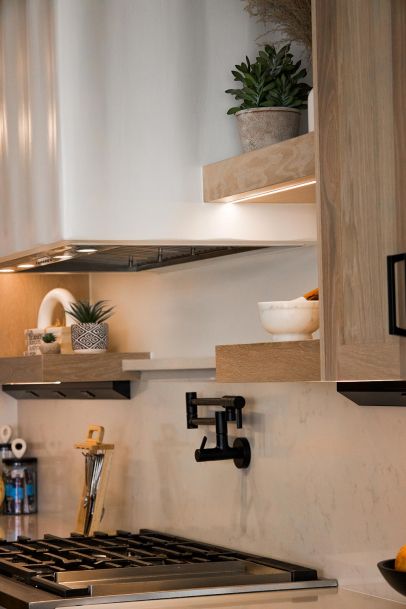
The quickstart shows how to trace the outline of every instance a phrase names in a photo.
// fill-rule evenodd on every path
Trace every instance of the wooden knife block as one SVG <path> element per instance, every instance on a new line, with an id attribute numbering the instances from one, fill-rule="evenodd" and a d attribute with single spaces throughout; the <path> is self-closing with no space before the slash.
<path id="1" fill-rule="evenodd" d="M 89 426 L 87 439 L 83 442 L 75 444 L 75 448 L 80 449 L 84 452 L 95 453 L 104 453 L 104 458 L 95 501 L 93 511 L 93 515 L 88 535 L 92 535 L 95 531 L 100 530 L 100 524 L 104 514 L 104 502 L 107 486 L 109 472 L 114 448 L 114 444 L 107 444 L 103 443 L 104 431 L 103 427 L 95 425 Z M 86 482 L 86 476 L 84 476 L 83 486 L 77 516 L 75 531 L 84 534 L 85 530 L 86 514 L 85 499 L 88 494 L 88 488 Z M 97 433 L 98 435 L 97 439 L 92 436 Z"/>

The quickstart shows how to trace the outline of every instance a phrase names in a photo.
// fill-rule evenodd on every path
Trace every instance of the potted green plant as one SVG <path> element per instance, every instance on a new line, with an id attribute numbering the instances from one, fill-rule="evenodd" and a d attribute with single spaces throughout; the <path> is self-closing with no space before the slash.
<path id="1" fill-rule="evenodd" d="M 55 334 L 51 332 L 49 332 L 42 335 L 41 339 L 41 343 L 39 345 L 39 349 L 42 354 L 56 354 L 60 353 L 60 344 L 57 342 Z"/>
<path id="2" fill-rule="evenodd" d="M 242 87 L 238 89 L 229 89 L 225 92 L 233 95 L 240 104 L 229 109 L 227 114 L 235 114 L 237 118 L 240 137 L 244 152 L 256 149 L 288 139 L 296 137 L 299 132 L 300 110 L 307 107 L 307 98 L 311 87 L 301 80 L 307 75 L 306 69 L 301 68 L 301 61 L 294 62 L 289 43 L 277 51 L 275 45 L 266 45 L 259 53 L 252 64 L 247 56 L 245 62 L 235 66 L 236 70 L 231 70 L 235 80 L 241 83 Z"/>
<path id="3" fill-rule="evenodd" d="M 106 300 L 100 300 L 93 305 L 86 301 L 81 301 L 70 303 L 70 309 L 64 311 L 71 316 L 77 323 L 72 324 L 71 328 L 72 346 L 74 352 L 81 353 L 101 353 L 107 351 L 108 343 L 108 325 L 106 321 L 113 313 L 114 306 L 108 307 Z"/>

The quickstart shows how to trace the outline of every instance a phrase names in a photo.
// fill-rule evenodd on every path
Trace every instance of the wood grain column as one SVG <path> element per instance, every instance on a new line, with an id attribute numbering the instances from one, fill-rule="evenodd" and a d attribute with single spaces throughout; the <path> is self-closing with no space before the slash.
<path id="1" fill-rule="evenodd" d="M 314 70 L 316 97 L 316 174 L 318 181 L 317 197 L 320 247 L 320 278 L 322 305 L 322 377 L 328 380 L 343 379 L 393 379 L 401 377 L 400 338 L 388 335 L 386 255 L 405 251 L 405 171 L 406 163 L 404 101 L 406 92 L 405 53 L 406 24 L 404 0 L 313 0 L 314 53 Z"/>

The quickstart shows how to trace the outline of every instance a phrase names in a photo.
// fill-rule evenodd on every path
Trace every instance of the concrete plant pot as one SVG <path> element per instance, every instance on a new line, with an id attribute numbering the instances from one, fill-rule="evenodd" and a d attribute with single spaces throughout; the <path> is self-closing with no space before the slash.
<path id="1" fill-rule="evenodd" d="M 297 137 L 299 133 L 300 111 L 294 108 L 276 107 L 270 108 L 257 108 L 242 110 L 236 113 L 238 128 L 243 150 L 244 152 L 248 152 L 292 138 Z"/>
<path id="2" fill-rule="evenodd" d="M 79 323 L 71 325 L 72 348 L 75 353 L 102 353 L 107 351 L 108 343 L 108 323 Z"/>
<path id="3" fill-rule="evenodd" d="M 56 341 L 50 343 L 46 343 L 42 341 L 39 346 L 39 351 L 40 349 L 41 354 L 45 355 L 46 354 L 59 354 L 61 351 L 60 344 Z"/>

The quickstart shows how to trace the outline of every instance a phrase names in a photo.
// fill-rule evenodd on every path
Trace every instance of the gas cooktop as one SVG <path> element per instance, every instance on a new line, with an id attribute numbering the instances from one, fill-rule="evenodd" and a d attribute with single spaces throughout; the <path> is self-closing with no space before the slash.
<path id="1" fill-rule="evenodd" d="M 336 580 L 319 579 L 314 569 L 245 553 L 142 528 L 138 534 L 119 530 L 113 535 L 98 533 L 91 537 L 73 534 L 68 539 L 46 534 L 41 541 L 20 537 L 14 542 L 0 541 L 0 606 L 10 609 L 52 609 L 56 607 L 193 596 L 307 588 L 332 587 L 337 585 Z"/>

